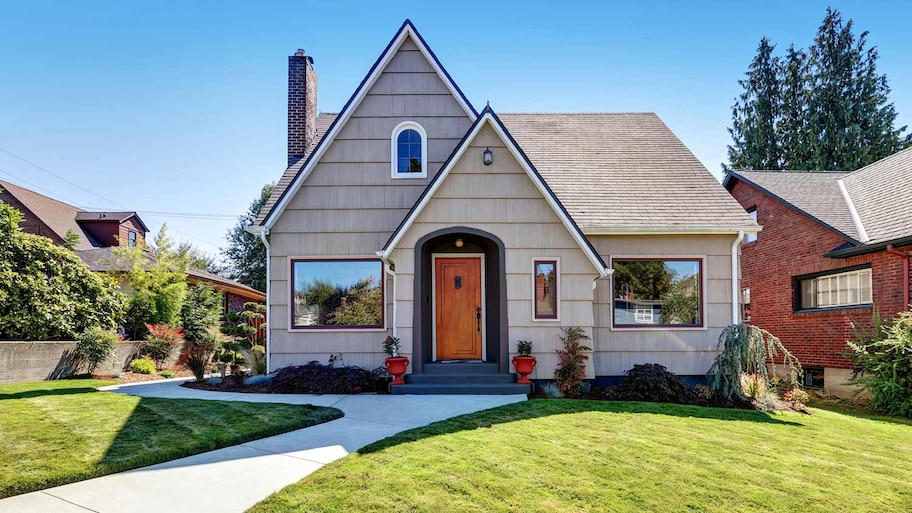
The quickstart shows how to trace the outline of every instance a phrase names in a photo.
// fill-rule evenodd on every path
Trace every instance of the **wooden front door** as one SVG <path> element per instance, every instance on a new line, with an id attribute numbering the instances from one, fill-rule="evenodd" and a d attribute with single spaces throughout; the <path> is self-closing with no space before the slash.
<path id="1" fill-rule="evenodd" d="M 437 257 L 435 263 L 435 310 L 436 356 L 437 360 L 469 359 L 482 359 L 482 336 L 483 330 L 481 257 Z"/>

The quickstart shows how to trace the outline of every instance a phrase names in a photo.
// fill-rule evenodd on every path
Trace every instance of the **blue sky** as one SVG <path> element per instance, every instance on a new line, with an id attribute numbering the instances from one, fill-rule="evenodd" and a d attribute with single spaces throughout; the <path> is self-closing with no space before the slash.
<path id="1" fill-rule="evenodd" d="M 731 104 L 739 92 L 736 80 L 744 73 L 760 38 L 766 34 L 783 50 L 791 43 L 808 46 L 829 4 L 856 21 L 856 30 L 870 30 L 869 42 L 880 49 L 879 70 L 888 75 L 900 125 L 912 123 L 912 67 L 908 52 L 908 20 L 912 18 L 912 2 L 578 2 L 561 7 L 553 2 L 368 2 L 160 2 L 4 2 L 0 22 L 0 147 L 60 176 L 63 180 L 0 151 L 0 177 L 83 207 L 158 212 L 186 212 L 233 216 L 242 213 L 264 183 L 278 179 L 286 163 L 286 117 L 287 56 L 300 46 L 314 57 L 319 80 L 319 109 L 338 111 L 404 19 L 410 17 L 476 108 L 489 101 L 496 111 L 655 111 L 716 176 L 725 157 Z M 205 251 L 216 252 L 232 219 L 191 219 L 168 214 L 140 214 L 153 231 L 166 219 L 175 237 L 189 240 Z"/>

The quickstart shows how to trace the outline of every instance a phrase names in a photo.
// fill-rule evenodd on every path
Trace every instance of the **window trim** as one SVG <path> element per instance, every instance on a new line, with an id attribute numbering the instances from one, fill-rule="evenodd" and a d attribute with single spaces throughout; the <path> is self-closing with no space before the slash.
<path id="1" fill-rule="evenodd" d="M 289 273 L 288 278 L 289 303 L 288 308 L 289 319 L 287 331 L 291 333 L 336 332 L 384 332 L 388 331 L 387 321 L 386 282 L 385 265 L 382 260 L 376 257 L 364 256 L 323 256 L 319 257 L 301 256 L 287 256 Z M 380 275 L 379 279 L 381 288 L 381 325 L 377 326 L 308 326 L 294 326 L 294 290 L 295 284 L 294 263 L 303 261 L 325 262 L 348 261 L 361 261 L 376 262 L 380 264 Z"/>
<path id="2" fill-rule="evenodd" d="M 138 234 L 136 231 L 132 230 L 128 230 L 128 247 L 136 247 L 138 243 Z"/>
<path id="3" fill-rule="evenodd" d="M 801 275 L 792 276 L 793 313 L 812 313 L 841 310 L 873 308 L 874 302 L 874 292 L 873 273 L 871 263 L 852 266 Z M 832 276 L 859 271 L 866 270 L 871 271 L 871 302 L 819 307 L 803 308 L 801 301 L 801 282 L 807 280 L 828 276 Z"/>
<path id="4" fill-rule="evenodd" d="M 532 287 L 531 306 L 532 322 L 560 322 L 560 285 L 561 281 L 560 272 L 560 257 L 532 257 L 532 270 L 531 277 Z M 539 263 L 553 263 L 555 267 L 555 285 L 554 289 L 555 305 L 555 312 L 554 316 L 538 316 L 536 310 L 536 265 Z"/>
<path id="5" fill-rule="evenodd" d="M 699 261 L 701 279 L 700 300 L 700 324 L 683 326 L 671 325 L 647 325 L 639 326 L 623 324 L 615 326 L 614 303 L 614 296 L 615 280 L 614 275 L 610 280 L 609 297 L 609 304 L 610 330 L 619 332 L 628 331 L 707 331 L 708 327 L 706 322 L 708 297 L 707 291 L 708 281 L 706 273 L 706 255 L 617 255 L 609 258 L 609 266 L 614 269 L 614 261 Z"/>
<path id="6" fill-rule="evenodd" d="M 758 238 L 758 233 L 745 233 L 745 237 L 743 245 L 745 245 L 757 242 Z M 744 210 L 749 214 L 756 214 L 756 219 L 753 220 L 759 224 L 759 216 L 758 209 L 756 205 L 749 207 Z"/>
<path id="7" fill-rule="evenodd" d="M 427 178 L 428 174 L 427 134 L 423 126 L 414 121 L 408 120 L 400 123 L 393 129 L 390 141 L 391 147 L 390 159 L 391 167 L 391 179 L 418 179 Z M 421 137 L 422 171 L 419 173 L 398 173 L 398 138 L 401 133 L 409 129 L 417 131 Z"/>

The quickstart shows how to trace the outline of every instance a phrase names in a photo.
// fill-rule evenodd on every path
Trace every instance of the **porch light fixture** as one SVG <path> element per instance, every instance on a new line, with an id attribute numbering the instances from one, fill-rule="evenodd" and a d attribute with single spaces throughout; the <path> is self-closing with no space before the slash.
<path id="1" fill-rule="evenodd" d="M 455 241 L 455 246 L 458 248 L 462 248 L 464 245 L 464 241 L 460 238 Z"/>
<path id="2" fill-rule="evenodd" d="M 489 148 L 486 148 L 483 153 L 483 161 L 485 166 L 491 165 L 493 161 L 493 154 Z"/>

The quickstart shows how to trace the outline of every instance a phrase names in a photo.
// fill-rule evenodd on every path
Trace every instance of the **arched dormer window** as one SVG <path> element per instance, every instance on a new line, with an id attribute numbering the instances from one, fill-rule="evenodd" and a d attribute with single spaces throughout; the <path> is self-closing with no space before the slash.
<path id="1" fill-rule="evenodd" d="M 424 128 L 419 124 L 412 121 L 405 121 L 396 126 L 391 136 L 392 178 L 427 178 L 427 137 Z"/>

